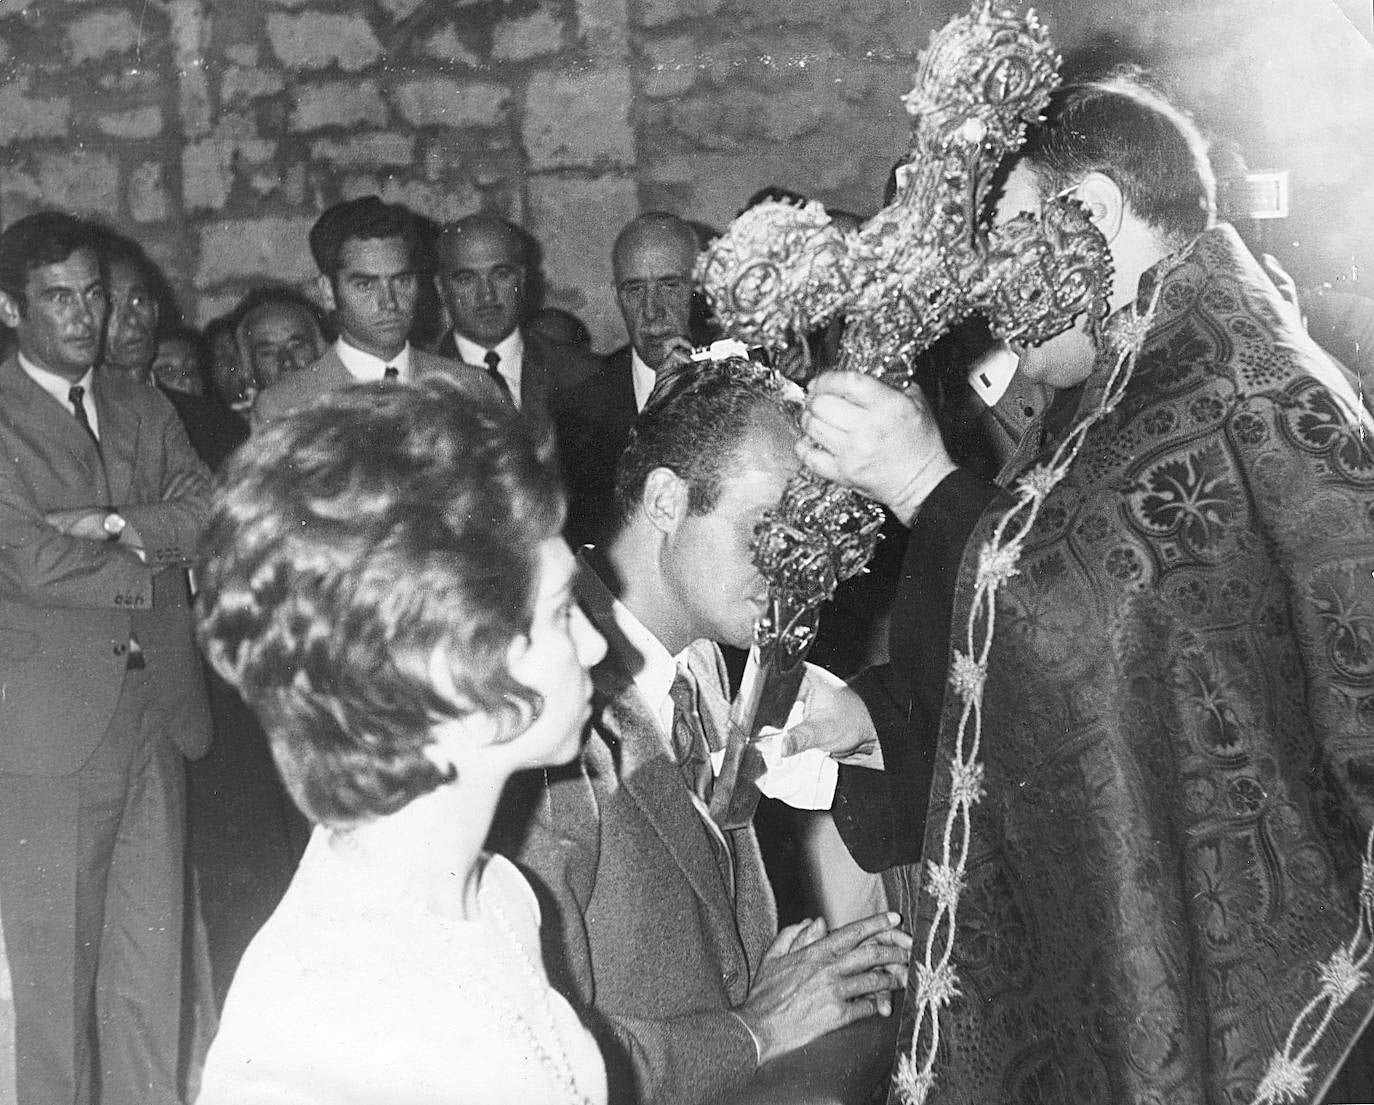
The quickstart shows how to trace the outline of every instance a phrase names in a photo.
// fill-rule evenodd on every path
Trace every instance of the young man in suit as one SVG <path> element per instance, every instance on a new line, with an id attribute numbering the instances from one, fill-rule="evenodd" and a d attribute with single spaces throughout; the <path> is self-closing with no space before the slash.
<path id="1" fill-rule="evenodd" d="M 489 212 L 479 212 L 444 226 L 438 241 L 435 285 L 452 325 L 436 345 L 437 354 L 483 367 L 518 409 L 548 411 L 560 394 L 596 373 L 600 366 L 592 354 L 553 342 L 536 330 L 521 325 L 525 312 L 530 263 L 527 242 L 520 230 Z"/>
<path id="2" fill-rule="evenodd" d="M 495 386 L 482 370 L 412 348 L 408 340 L 418 301 L 422 266 L 418 224 L 412 212 L 400 205 L 386 204 L 375 195 L 342 202 L 326 210 L 312 227 L 309 238 L 312 255 L 320 272 L 317 289 L 332 313 L 340 337 L 324 354 L 304 371 L 288 374 L 259 394 L 252 409 L 255 426 L 308 404 L 322 394 L 353 382 L 395 379 L 405 383 L 432 373 L 445 373 L 458 380 L 475 395 L 491 395 Z"/>
<path id="3" fill-rule="evenodd" d="M 721 829 L 709 805 L 729 700 L 719 642 L 747 647 L 767 594 L 750 552 L 754 528 L 796 469 L 796 420 L 782 400 L 777 378 L 739 360 L 681 376 L 657 394 L 635 427 L 617 479 L 618 529 L 606 547 L 583 552 L 578 599 L 609 644 L 608 657 L 592 672 L 596 691 L 592 729 L 581 764 L 537 779 L 533 816 L 519 856 L 554 900 L 545 913 L 551 978 L 601 1031 L 613 1102 L 699 1104 L 740 1086 L 757 1066 L 852 1021 L 887 1010 L 910 944 L 885 912 L 827 934 L 823 922 L 811 921 L 778 932 L 775 906 L 752 827 Z"/>
<path id="4" fill-rule="evenodd" d="M 667 212 L 647 212 L 635 218 L 617 235 L 611 259 L 617 299 L 631 342 L 606 357 L 601 371 L 568 394 L 555 413 L 564 470 L 570 498 L 568 534 L 573 543 L 604 539 L 611 523 L 615 470 L 638 412 L 642 410 L 661 370 L 674 354 L 691 354 L 690 327 L 694 265 L 699 249 L 696 234 L 686 222 Z"/>
<path id="5" fill-rule="evenodd" d="M 63 214 L 47 212 L 21 219 L 0 235 L 0 322 L 15 331 L 18 349 L 0 365 L 0 701 L 0 901 L 16 1008 L 18 1101 L 23 1105 L 100 1100 L 103 1105 L 178 1104 L 185 816 L 184 760 L 205 752 L 211 727 L 193 638 L 185 572 L 208 504 L 208 472 L 192 451 L 176 414 L 158 391 L 124 374 L 94 370 L 107 314 L 107 291 L 91 227 Z"/>

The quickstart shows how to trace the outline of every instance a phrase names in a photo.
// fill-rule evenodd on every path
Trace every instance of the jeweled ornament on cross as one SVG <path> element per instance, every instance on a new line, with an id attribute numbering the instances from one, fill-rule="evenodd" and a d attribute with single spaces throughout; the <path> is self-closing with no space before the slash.
<path id="1" fill-rule="evenodd" d="M 934 34 L 904 103 L 913 120 L 911 146 L 897 170 L 898 190 L 892 203 L 856 230 L 845 232 L 831 222 L 820 203 L 765 202 L 743 213 L 698 261 L 697 277 L 726 333 L 747 343 L 781 351 L 837 318 L 845 321 L 837 369 L 869 373 L 898 388 L 911 385 L 914 358 L 969 315 L 982 314 L 998 338 L 1035 344 L 1056 335 L 1087 311 L 1096 322 L 1105 312 L 1104 288 L 1110 269 L 1106 245 L 1078 203 L 1063 199 L 1047 205 L 1041 216 L 1025 214 L 994 230 L 988 226 L 990 192 L 997 169 L 1022 143 L 1026 125 L 1040 117 L 1057 82 L 1058 57 L 1033 12 L 1020 13 L 1013 5 L 984 0 Z M 774 649 L 786 667 L 796 662 L 814 640 L 818 609 L 840 581 L 860 571 L 871 555 L 882 518 L 877 505 L 803 470 L 759 533 L 755 558 L 772 586 L 772 608 L 759 627 L 760 640 Z"/>
<path id="2" fill-rule="evenodd" d="M 982 314 L 997 338 L 1034 345 L 1060 333 L 1085 313 L 1092 329 L 1105 317 L 1110 261 L 1107 245 L 1079 204 L 1062 198 L 992 229 L 990 222 L 991 193 L 999 167 L 1023 144 L 1026 125 L 1039 120 L 1058 81 L 1058 58 L 1035 14 L 995 0 L 982 0 L 933 35 L 904 104 L 912 118 L 912 143 L 897 170 L 898 189 L 892 203 L 856 230 L 842 231 L 818 203 L 765 202 L 746 211 L 701 255 L 696 275 L 726 333 L 746 344 L 781 352 L 839 318 L 845 324 L 836 369 L 868 373 L 899 389 L 912 386 L 915 358 L 961 320 Z M 755 561 L 769 585 L 769 606 L 756 628 L 756 648 L 732 716 L 735 727 L 720 792 L 733 797 L 712 812 L 728 827 L 745 822 L 753 813 L 759 760 L 749 741 L 763 719 L 778 725 L 800 682 L 804 659 L 815 638 L 820 608 L 841 581 L 861 572 L 875 546 L 883 515 L 878 505 L 803 468 L 756 532 Z M 902 1090 L 911 1101 L 925 1097 L 919 1085 Z M 935 1077 L 923 1063 L 922 1080 Z"/>
<path id="3" fill-rule="evenodd" d="M 1039 215 L 1024 214 L 995 229 L 989 228 L 989 201 L 995 173 L 1023 141 L 1026 125 L 1039 119 L 1058 80 L 1058 58 L 1035 14 L 992 0 L 983 0 L 933 35 L 904 103 L 913 120 L 911 146 L 897 169 L 898 190 L 892 203 L 857 229 L 843 232 L 817 203 L 764 202 L 743 213 L 700 257 L 696 276 L 725 332 L 749 345 L 781 351 L 839 318 L 845 323 L 836 369 L 869 373 L 900 389 L 912 384 L 914 359 L 958 322 L 980 313 L 998 338 L 1035 344 L 1056 335 L 1086 311 L 1094 324 L 1103 317 L 1110 266 L 1106 243 L 1076 201 L 1056 200 Z M 756 641 L 769 682 L 745 689 L 764 701 L 786 702 L 800 680 L 802 662 L 815 637 L 820 608 L 841 581 L 861 572 L 875 548 L 883 512 L 871 500 L 802 469 L 756 534 L 755 560 L 770 586 L 769 608 L 756 627 Z M 753 811 L 747 786 L 740 795 L 746 805 L 727 819 L 735 823 Z"/>

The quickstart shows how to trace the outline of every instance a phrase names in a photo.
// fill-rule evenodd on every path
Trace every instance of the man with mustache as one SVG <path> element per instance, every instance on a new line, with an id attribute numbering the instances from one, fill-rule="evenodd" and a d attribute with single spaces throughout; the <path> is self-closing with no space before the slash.
<path id="1" fill-rule="evenodd" d="M 171 406 L 151 387 L 128 375 L 96 368 L 109 301 L 94 228 L 68 215 L 46 211 L 17 221 L 0 236 L 0 322 L 15 332 L 18 350 L 0 365 L 0 736 L 0 903 L 17 1015 L 17 1096 L 21 1105 L 179 1103 L 186 757 L 203 755 L 211 734 L 200 666 L 192 637 L 186 573 L 208 502 L 209 479 Z"/>

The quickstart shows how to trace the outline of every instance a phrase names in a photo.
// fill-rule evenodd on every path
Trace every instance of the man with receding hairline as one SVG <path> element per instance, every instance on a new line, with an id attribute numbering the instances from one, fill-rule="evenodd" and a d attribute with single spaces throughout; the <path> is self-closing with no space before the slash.
<path id="1" fill-rule="evenodd" d="M 690 328 L 693 288 L 693 270 L 699 247 L 695 230 L 681 218 L 667 212 L 653 211 L 639 215 L 622 229 L 613 245 L 612 264 L 617 300 L 630 340 L 627 345 L 607 356 L 599 373 L 569 394 L 556 414 L 570 503 L 568 530 L 572 539 L 593 541 L 604 535 L 609 524 L 615 467 L 636 416 L 646 402 L 661 370 L 681 355 L 690 354 L 693 344 Z"/>
<path id="2" fill-rule="evenodd" d="M 600 368 L 592 355 L 557 343 L 523 324 L 530 276 L 527 240 L 519 229 L 490 212 L 479 212 L 444 226 L 437 245 L 436 288 L 452 325 L 434 348 L 439 355 L 483 367 L 516 407 L 523 410 L 546 410 L 557 403 L 557 394 L 592 376 Z"/>

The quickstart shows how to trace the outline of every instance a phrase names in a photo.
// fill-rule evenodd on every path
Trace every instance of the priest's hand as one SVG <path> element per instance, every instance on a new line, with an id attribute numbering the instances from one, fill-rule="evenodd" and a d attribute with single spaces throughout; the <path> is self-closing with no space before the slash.
<path id="1" fill-rule="evenodd" d="M 832 1031 L 873 1015 L 889 1016 L 893 1007 L 892 991 L 906 986 L 906 969 L 912 943 L 910 936 L 898 929 L 899 917 L 894 913 L 879 913 L 826 933 L 824 920 L 814 919 L 784 928 L 766 951 L 748 998 L 732 1011 L 746 1024 L 758 1044 L 760 1064 L 803 1046 Z"/>
<path id="2" fill-rule="evenodd" d="M 842 763 L 881 770 L 883 766 L 882 753 L 874 723 L 862 698 L 842 680 L 823 668 L 807 662 L 799 694 L 804 710 L 803 720 L 787 729 L 782 744 L 783 755 L 794 755 L 808 749 L 820 749 Z"/>
<path id="3" fill-rule="evenodd" d="M 888 507 L 900 519 L 909 526 L 926 497 L 956 467 L 949 457 L 931 409 L 917 386 L 901 392 L 870 376 L 854 372 L 830 372 L 819 377 L 811 386 L 802 423 L 804 435 L 796 447 L 799 458 L 819 475 L 858 490 Z"/>

